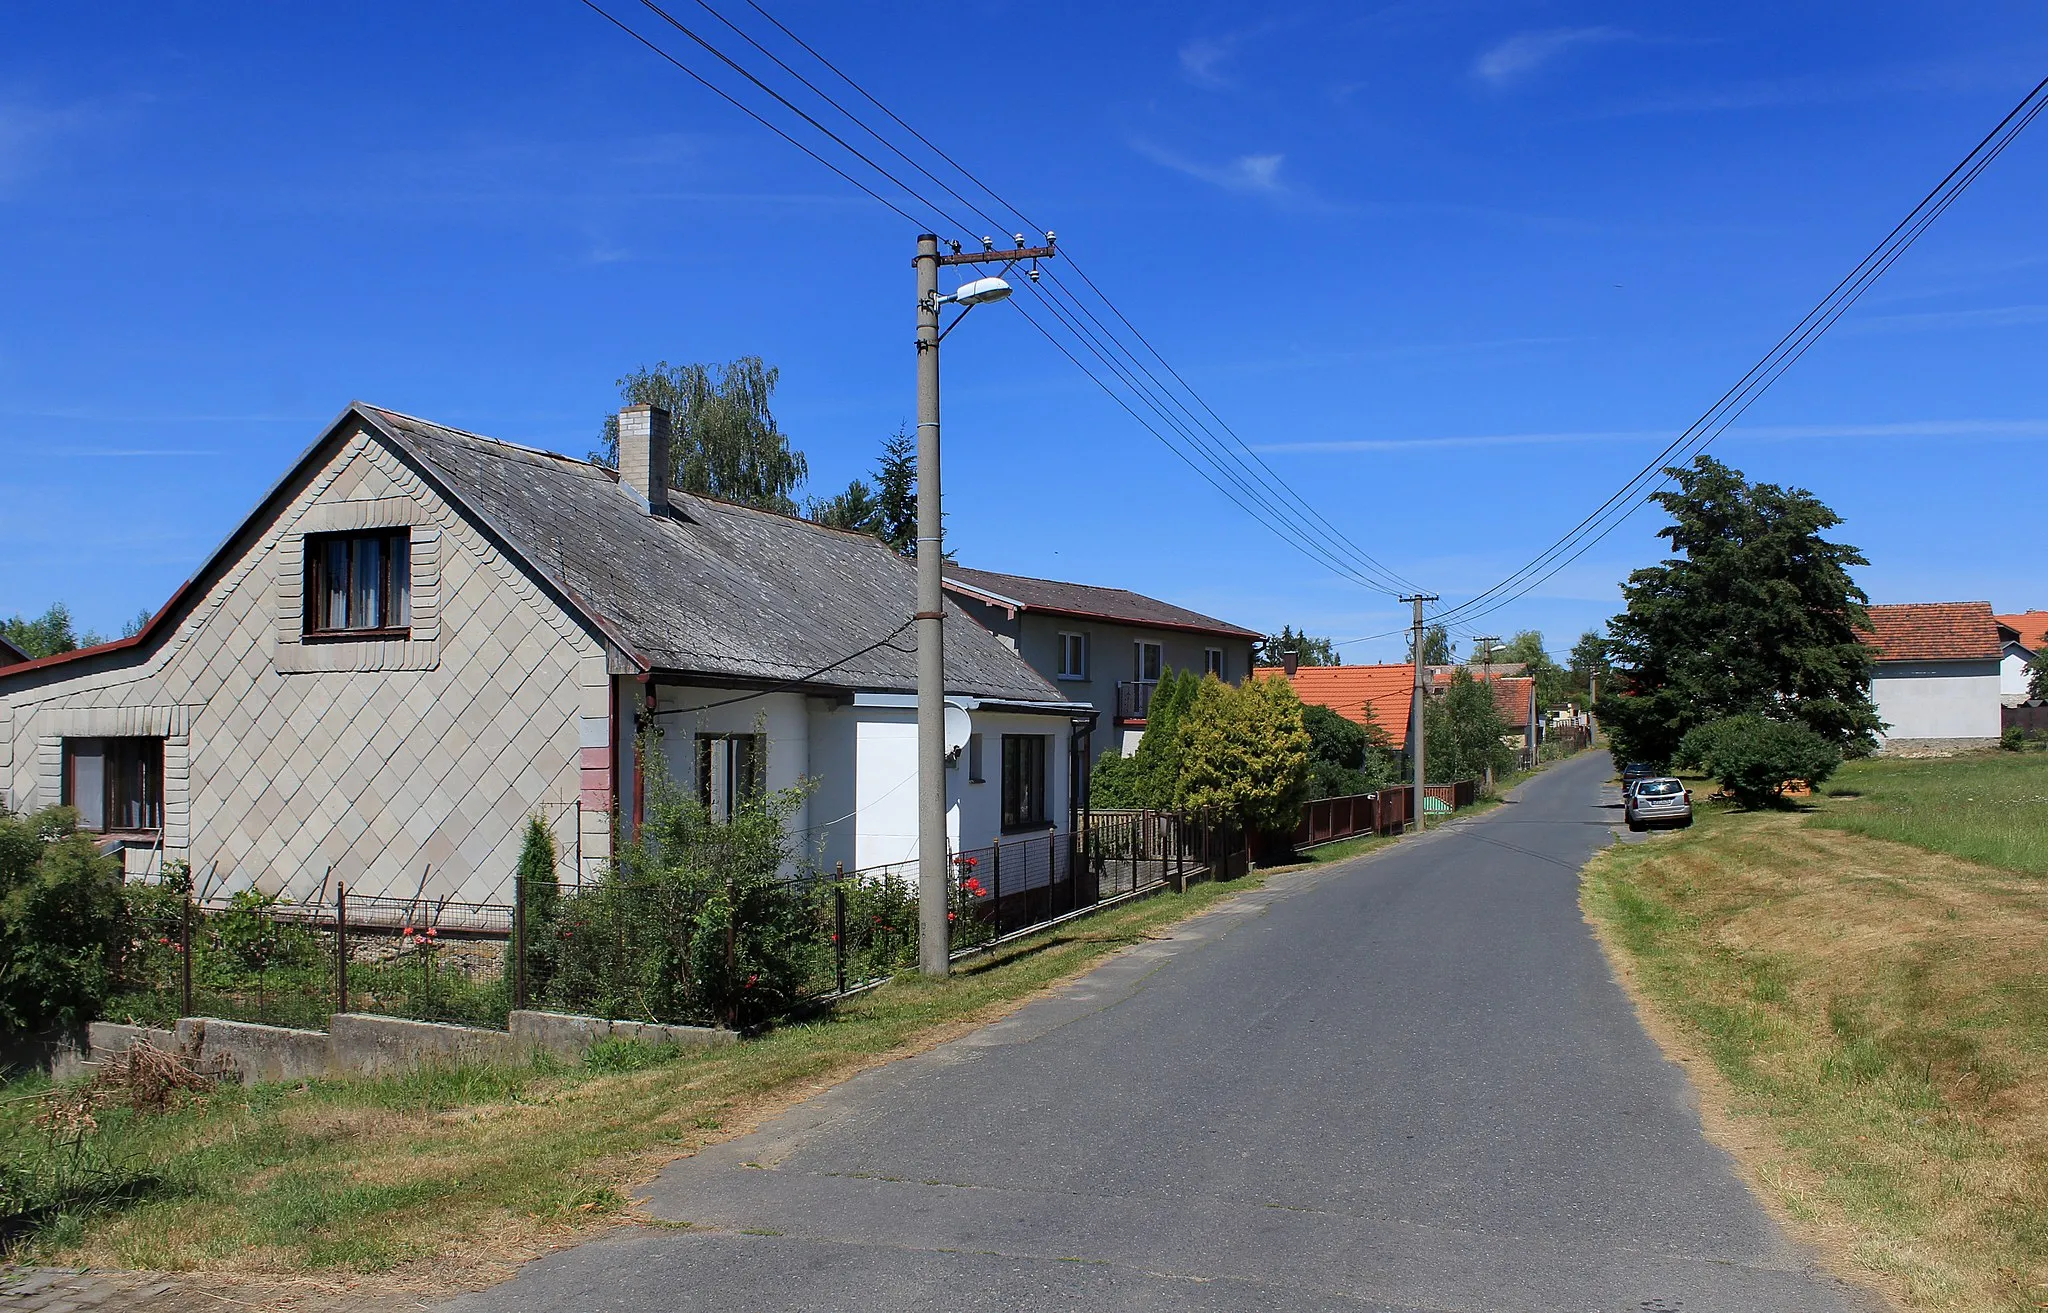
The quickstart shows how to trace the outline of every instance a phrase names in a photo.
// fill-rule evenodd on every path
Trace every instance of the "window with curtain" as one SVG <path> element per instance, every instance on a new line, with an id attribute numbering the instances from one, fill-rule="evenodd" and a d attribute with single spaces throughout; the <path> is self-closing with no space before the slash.
<path id="1" fill-rule="evenodd" d="M 410 627 L 410 532 L 402 529 L 357 533 L 308 535 L 305 548 L 304 632 L 309 635 L 354 635 L 402 633 Z"/>
<path id="2" fill-rule="evenodd" d="M 161 830 L 164 739 L 148 737 L 65 739 L 61 802 L 78 810 L 80 829 L 106 833 L 147 833 Z"/>

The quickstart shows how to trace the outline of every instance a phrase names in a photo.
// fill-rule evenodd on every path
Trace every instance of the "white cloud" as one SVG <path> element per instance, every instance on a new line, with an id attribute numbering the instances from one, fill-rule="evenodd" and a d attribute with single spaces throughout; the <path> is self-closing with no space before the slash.
<path id="1" fill-rule="evenodd" d="M 1480 55 L 1474 64 L 1473 72 L 1476 77 L 1495 86 L 1503 86 L 1524 78 L 1567 51 L 1576 47 L 1630 39 L 1630 34 L 1615 28 L 1600 26 L 1521 33 L 1508 38 Z"/>
<path id="2" fill-rule="evenodd" d="M 1219 66 L 1233 51 L 1235 41 L 1194 38 L 1183 44 L 1178 51 L 1178 58 L 1182 71 L 1190 80 L 1198 85 L 1214 89 L 1228 86 L 1229 82 L 1219 70 Z"/>
<path id="3" fill-rule="evenodd" d="M 2048 304 L 2024 304 L 1954 311 L 1906 313 L 1847 319 L 1839 331 L 1862 334 L 1943 331 L 2021 326 L 2048 322 Z"/>
<path id="4" fill-rule="evenodd" d="M 1281 174 L 1285 156 L 1280 152 L 1242 155 L 1222 164 L 1213 164 L 1188 159 L 1176 153 L 1143 141 L 1133 141 L 1134 148 L 1157 164 L 1228 191 L 1251 194 L 1286 195 L 1291 191 Z"/>
<path id="5" fill-rule="evenodd" d="M 1863 439 L 1974 438 L 1993 441 L 2039 440 L 2048 437 L 2048 419 L 2030 420 L 1946 420 L 1853 424 L 1755 426 L 1731 428 L 1724 436 L 1733 441 L 1806 441 Z M 1626 442 L 1668 441 L 1678 435 L 1673 430 L 1546 432 L 1414 438 L 1354 439 L 1255 444 L 1253 450 L 1271 453 L 1385 452 L 1390 451 L 1535 445 L 1573 445 Z"/>

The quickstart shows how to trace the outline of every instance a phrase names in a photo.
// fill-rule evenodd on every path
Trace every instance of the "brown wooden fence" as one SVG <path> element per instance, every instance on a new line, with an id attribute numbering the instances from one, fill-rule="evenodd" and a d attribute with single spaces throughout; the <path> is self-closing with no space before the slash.
<path id="1" fill-rule="evenodd" d="M 2007 706 L 2002 708 L 2002 728 L 2007 731 L 2016 728 L 2029 735 L 2048 734 L 2048 703 L 2035 703 L 2021 706 Z"/>
<path id="2" fill-rule="evenodd" d="M 1373 793 L 1311 800 L 1291 840 L 1297 850 L 1365 834 L 1398 834 L 1414 820 L 1413 786 L 1390 786 Z M 1477 780 L 1467 780 L 1426 786 L 1426 795 L 1457 809 L 1471 806 L 1476 799 Z"/>

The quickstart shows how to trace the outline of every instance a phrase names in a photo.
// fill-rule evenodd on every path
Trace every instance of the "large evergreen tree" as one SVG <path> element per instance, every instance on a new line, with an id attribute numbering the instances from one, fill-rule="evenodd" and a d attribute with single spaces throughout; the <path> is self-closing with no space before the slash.
<path id="1" fill-rule="evenodd" d="M 658 363 L 650 369 L 644 366 L 616 381 L 622 398 L 628 404 L 654 404 L 669 411 L 672 423 L 672 486 L 680 490 L 787 514 L 796 513 L 794 495 L 808 476 L 807 461 L 777 425 L 769 407 L 780 373 L 757 356 L 748 356 L 720 365 Z M 618 461 L 617 416 L 609 415 L 602 424 L 602 449 L 591 458 L 615 469 Z"/>
<path id="2" fill-rule="evenodd" d="M 1665 470 L 1678 486 L 1653 498 L 1674 521 L 1660 533 L 1678 555 L 1654 567 L 1634 571 L 1623 590 L 1627 609 L 1611 623 L 1608 653 L 1615 667 L 1613 695 L 1602 689 L 1601 720 L 1625 757 L 1653 762 L 1669 761 L 1685 733 L 1698 725 L 1745 713 L 1801 723 L 1848 752 L 1868 750 L 1880 725 L 1868 691 L 1875 657 L 1857 631 L 1867 624 L 1865 596 L 1848 571 L 1867 562 L 1856 548 L 1823 537 L 1841 519 L 1807 490 L 1749 483 L 1742 474 L 1702 454 L 1688 467 Z"/>

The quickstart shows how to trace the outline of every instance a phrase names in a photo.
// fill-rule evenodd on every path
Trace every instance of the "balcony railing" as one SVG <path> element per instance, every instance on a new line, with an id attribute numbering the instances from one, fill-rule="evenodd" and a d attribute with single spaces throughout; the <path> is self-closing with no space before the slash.
<path id="1" fill-rule="evenodd" d="M 1121 681 L 1117 686 L 1116 720 L 1121 723 L 1145 720 L 1154 691 L 1157 686 L 1156 681 Z"/>

